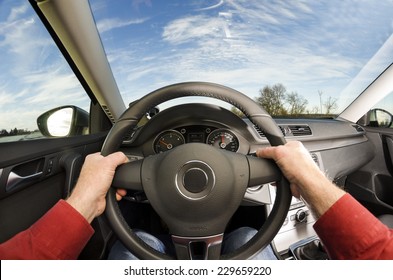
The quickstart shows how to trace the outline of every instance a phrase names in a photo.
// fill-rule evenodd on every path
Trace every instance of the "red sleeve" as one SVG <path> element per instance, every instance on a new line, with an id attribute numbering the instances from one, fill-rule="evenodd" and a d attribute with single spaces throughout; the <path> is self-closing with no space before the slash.
<path id="1" fill-rule="evenodd" d="M 393 231 L 384 225 L 350 195 L 346 194 L 341 198 L 315 223 L 314 228 L 325 247 L 329 255 L 333 259 L 393 259 Z"/>
<path id="2" fill-rule="evenodd" d="M 0 244 L 0 259 L 76 259 L 94 232 L 92 228 L 85 218 L 76 210 L 66 202 L 61 200 L 41 218 L 28 229 L 19 233 L 6 242 Z"/>

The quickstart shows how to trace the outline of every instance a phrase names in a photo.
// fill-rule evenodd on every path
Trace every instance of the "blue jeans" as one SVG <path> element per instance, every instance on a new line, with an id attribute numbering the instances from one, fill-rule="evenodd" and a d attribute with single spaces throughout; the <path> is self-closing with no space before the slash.
<path id="1" fill-rule="evenodd" d="M 234 251 L 243 245 L 251 239 L 258 231 L 254 229 L 249 227 L 241 227 L 224 236 L 222 247 L 222 254 L 226 254 L 230 253 Z M 173 254 L 173 245 L 171 246 L 170 242 L 166 242 L 166 240 L 162 240 L 150 234 L 143 231 L 135 231 L 135 234 L 147 244 L 154 249 L 162 253 L 169 254 Z M 108 259 L 113 260 L 137 260 L 138 258 L 129 251 L 120 241 L 116 241 L 109 254 Z M 260 252 L 255 256 L 251 259 L 258 260 L 278 260 L 274 253 L 270 245 L 268 245 L 265 249 Z"/>

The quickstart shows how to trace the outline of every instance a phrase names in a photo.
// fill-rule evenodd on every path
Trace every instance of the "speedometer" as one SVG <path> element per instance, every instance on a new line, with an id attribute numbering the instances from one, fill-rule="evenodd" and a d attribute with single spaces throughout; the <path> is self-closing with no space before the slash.
<path id="1" fill-rule="evenodd" d="M 237 152 L 239 148 L 239 143 L 238 139 L 235 134 L 231 131 L 227 129 L 217 129 L 210 133 L 207 138 L 207 142 L 206 143 L 216 147 L 220 149 L 223 149 L 234 152 Z"/>
<path id="2" fill-rule="evenodd" d="M 154 151 L 157 153 L 165 152 L 185 143 L 185 139 L 181 133 L 175 130 L 168 130 L 161 133 L 161 134 L 157 136 L 154 142 Z"/>

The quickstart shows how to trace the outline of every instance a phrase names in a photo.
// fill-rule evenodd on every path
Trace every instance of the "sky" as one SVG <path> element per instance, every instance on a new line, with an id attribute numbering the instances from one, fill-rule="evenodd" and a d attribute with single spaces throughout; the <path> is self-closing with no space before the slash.
<path id="1" fill-rule="evenodd" d="M 282 83 L 289 92 L 296 92 L 308 100 L 309 109 L 320 106 L 320 91 L 324 100 L 329 97 L 336 98 L 339 105 L 337 112 L 343 109 L 393 61 L 393 1 L 348 0 L 344 1 L 300 1 L 192 0 L 188 1 L 120 0 L 113 1 L 89 0 L 114 76 L 126 104 L 158 88 L 174 83 L 188 81 L 207 81 L 226 85 L 255 98 L 264 86 Z M 89 100 L 73 74 L 27 2 L 23 0 L 0 0 L 0 128 L 35 128 L 35 120 L 40 113 L 60 105 L 71 104 L 87 109 Z"/>

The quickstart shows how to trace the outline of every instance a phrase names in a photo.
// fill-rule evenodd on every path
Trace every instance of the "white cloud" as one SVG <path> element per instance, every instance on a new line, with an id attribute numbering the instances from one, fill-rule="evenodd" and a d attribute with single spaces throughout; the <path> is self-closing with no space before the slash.
<path id="1" fill-rule="evenodd" d="M 3 110 L 2 113 L 0 123 L 0 129 L 5 129 L 8 131 L 15 128 L 33 130 L 37 129 L 36 121 L 38 116 L 42 114 L 43 112 L 36 108 L 32 106 L 22 106 L 24 107 L 14 108 L 14 107 Z"/>
<path id="2" fill-rule="evenodd" d="M 2 110 L 9 104 L 13 104 L 15 101 L 15 96 L 11 94 L 7 93 L 3 91 L 0 91 L 0 107 Z"/>
<path id="3" fill-rule="evenodd" d="M 42 37 L 40 41 L 40 36 L 35 19 L 31 18 L 26 18 L 6 23 L 3 34 L 5 38 L 4 40 L 0 42 L 0 47 L 5 46 L 11 52 L 16 54 L 17 56 L 25 58 L 31 57 L 36 50 L 49 45 L 53 45 L 53 42 L 47 38 L 43 38 Z"/>
<path id="4" fill-rule="evenodd" d="M 37 104 L 41 105 L 46 104 L 58 104 L 58 106 L 67 102 L 79 103 L 78 100 L 85 99 L 87 98 L 85 92 L 81 88 L 80 84 L 76 77 L 71 73 L 64 73 L 61 68 L 57 69 L 54 69 L 50 72 L 44 71 L 27 75 L 22 79 L 26 85 L 32 86 L 34 94 L 32 94 L 26 98 L 24 102 L 32 105 Z"/>
<path id="5" fill-rule="evenodd" d="M 197 40 L 200 38 L 218 38 L 222 37 L 223 32 L 222 27 L 224 23 L 222 18 L 211 18 L 207 16 L 201 15 L 191 16 L 175 20 L 168 25 L 164 27 L 163 35 L 162 36 L 164 41 L 167 41 L 173 44 L 179 44 L 187 42 L 191 40 Z"/>
<path id="6" fill-rule="evenodd" d="M 22 86 L 24 90 L 17 92 L 18 88 L 11 84 L 9 84 L 0 89 L 0 102 L 2 110 L 2 118 L 0 118 L 0 129 L 9 127 L 9 126 L 21 128 L 36 129 L 36 118 L 41 114 L 50 109 L 64 105 L 75 105 L 85 109 L 89 103 L 89 99 L 76 78 L 73 74 L 66 73 L 60 68 L 49 71 L 44 71 L 33 73 L 29 75 L 25 75 L 19 82 Z"/>
<path id="7" fill-rule="evenodd" d="M 308 15 L 312 9 L 305 2 L 291 1 L 240 1 L 228 0 L 228 10 L 232 10 L 231 11 L 244 19 L 251 20 L 257 25 L 270 24 L 276 25 L 283 24 L 289 21 L 302 18 L 304 15 Z"/>
<path id="8" fill-rule="evenodd" d="M 201 2 L 195 2 L 189 6 L 193 9 L 170 19 L 162 28 L 162 36 L 155 41 L 143 41 L 138 37 L 124 45 L 120 39 L 117 46 L 109 51 L 111 63 L 121 91 L 127 102 L 132 100 L 162 86 L 173 83 L 194 80 L 209 81 L 223 84 L 239 90 L 253 97 L 257 95 L 260 88 L 267 84 L 282 83 L 290 90 L 306 96 L 310 105 L 319 104 L 318 90 L 322 90 L 326 96 L 337 97 L 339 93 L 350 81 L 386 39 L 392 31 L 390 15 L 391 3 L 382 2 L 377 5 L 366 1 L 337 1 L 321 2 L 299 1 L 280 1 L 218 0 L 207 7 L 202 6 Z M 154 15 L 150 19 L 154 25 Z"/>
<path id="9" fill-rule="evenodd" d="M 380 33 L 381 23 L 389 14 L 383 13 L 386 3 L 381 5 L 370 13 L 371 4 L 365 2 L 355 4 L 351 3 L 316 3 L 292 1 L 228 1 L 220 4 L 220 9 L 216 16 L 200 15 L 185 16 L 169 22 L 164 28 L 162 39 L 172 45 L 172 52 L 158 53 L 157 60 L 166 61 L 153 71 L 158 76 L 162 73 L 168 73 L 164 76 L 167 81 L 193 78 L 214 81 L 246 90 L 248 94 L 255 95 L 263 85 L 281 82 L 287 85 L 288 89 L 297 91 L 302 94 L 316 95 L 318 90 L 326 91 L 327 95 L 337 95 L 368 60 L 373 52 L 370 46 L 379 44 L 370 39 Z M 154 65 L 145 65 L 146 69 Z M 319 101 L 313 96 L 314 102 Z M 228 32 L 232 37 L 227 37 Z M 364 28 L 366 23 L 368 28 Z"/>
<path id="10" fill-rule="evenodd" d="M 4 75 L 8 74 L 12 74 L 17 77 L 41 67 L 42 63 L 51 55 L 55 52 L 59 53 L 59 51 L 53 48 L 55 45 L 48 35 L 47 31 L 43 28 L 41 23 L 37 21 L 36 17 L 26 11 L 27 6 L 24 4 L 21 6 L 17 6 L 11 9 L 9 16 L 4 20 L 0 22 L 0 34 L 3 38 L 0 42 L 0 50 L 2 54 L 2 64 L 0 65 L 0 69 Z"/>
<path id="11" fill-rule="evenodd" d="M 129 20 L 122 20 L 118 18 L 107 18 L 109 19 L 104 19 L 97 22 L 97 28 L 101 34 L 108 31 L 118 28 L 129 26 L 143 23 L 149 19 L 147 18 L 141 18 Z"/>
<path id="12" fill-rule="evenodd" d="M 198 9 L 196 10 L 199 11 L 205 11 L 215 9 L 220 7 L 224 4 L 224 0 L 219 0 L 218 3 L 214 4 L 210 6 Z"/>
<path id="13" fill-rule="evenodd" d="M 178 67 L 169 67 L 173 76 L 186 78 L 188 76 L 214 79 L 227 84 L 239 83 L 249 83 L 254 80 L 260 82 L 264 80 L 283 81 L 293 84 L 301 75 L 303 79 L 313 80 L 316 75 L 319 79 L 348 78 L 348 73 L 360 65 L 354 59 L 337 54 L 320 54 L 318 49 L 313 49 L 309 42 L 314 34 L 295 34 L 302 37 L 295 41 L 295 35 L 290 34 L 286 37 L 274 35 L 270 30 L 261 28 L 262 24 L 255 24 L 253 29 L 249 29 L 254 16 L 263 17 L 267 22 L 271 20 L 255 12 L 250 14 L 249 10 L 256 10 L 255 6 L 245 7 L 233 2 L 230 11 L 234 16 L 225 18 L 233 20 L 229 24 L 233 40 L 226 38 L 220 30 L 223 26 L 221 18 L 209 18 L 205 16 L 190 16 L 172 21 L 164 28 L 163 39 L 174 45 L 186 43 L 197 38 L 197 44 L 192 46 L 177 47 L 173 53 L 160 54 L 160 57 L 166 57 L 167 62 L 174 61 Z M 282 16 L 274 17 L 276 22 L 294 19 L 294 15 L 289 11 L 287 6 L 277 6 L 274 10 Z M 307 10 L 303 4 L 301 11 Z"/>
<path id="14" fill-rule="evenodd" d="M 26 1 L 24 4 L 23 2 L 20 6 L 14 7 L 12 8 L 9 16 L 7 20 L 9 21 L 13 21 L 15 20 L 26 13 L 28 10 L 28 5 L 29 5 Z"/>

